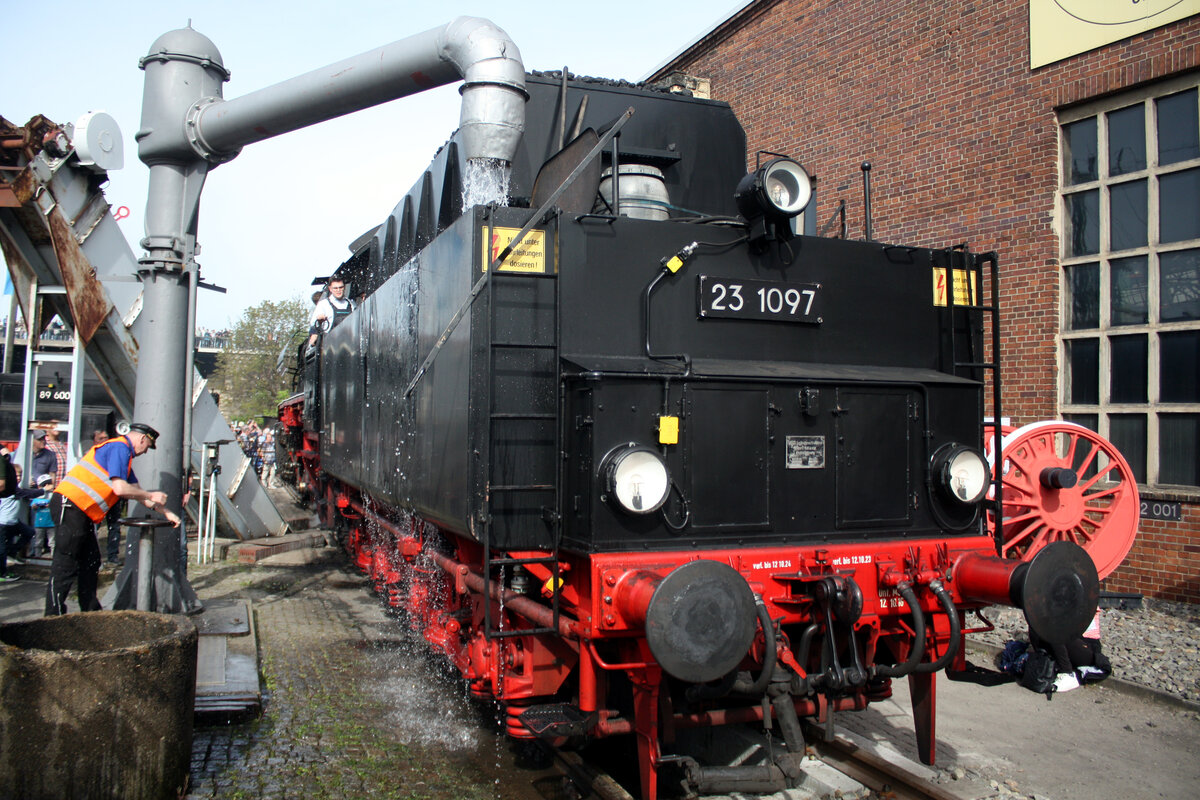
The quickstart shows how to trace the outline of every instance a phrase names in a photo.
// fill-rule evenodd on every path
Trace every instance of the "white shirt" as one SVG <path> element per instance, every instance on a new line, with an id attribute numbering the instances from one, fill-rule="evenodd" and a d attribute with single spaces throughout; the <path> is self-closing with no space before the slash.
<path id="1" fill-rule="evenodd" d="M 310 327 L 320 322 L 322 333 L 328 332 L 332 326 L 335 309 L 343 312 L 354 308 L 353 303 L 347 297 L 339 300 L 331 295 L 322 298 L 317 302 L 310 317 Z"/>

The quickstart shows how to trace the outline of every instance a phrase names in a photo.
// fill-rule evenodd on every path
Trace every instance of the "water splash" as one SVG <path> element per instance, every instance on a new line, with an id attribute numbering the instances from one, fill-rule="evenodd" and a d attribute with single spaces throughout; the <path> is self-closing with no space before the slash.
<path id="1" fill-rule="evenodd" d="M 400 743 L 467 755 L 477 754 L 484 741 L 469 700 L 457 691 L 454 678 L 430 662 L 421 643 L 410 639 L 396 647 L 380 652 L 377 657 L 387 677 L 375 684 L 375 689 L 388 707 L 385 717 L 393 734 Z"/>
<path id="2" fill-rule="evenodd" d="M 509 201 L 511 166 L 506 162 L 495 159 L 469 159 L 463 183 L 463 208 L 468 209 L 476 205 L 487 205 L 491 204 L 507 206 Z"/>

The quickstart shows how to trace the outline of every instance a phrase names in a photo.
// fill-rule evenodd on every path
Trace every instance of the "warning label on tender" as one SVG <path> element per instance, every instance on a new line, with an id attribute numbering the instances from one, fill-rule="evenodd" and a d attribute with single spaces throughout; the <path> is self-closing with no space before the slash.
<path id="1" fill-rule="evenodd" d="M 977 288 L 970 272 L 962 269 L 953 269 L 954 290 L 953 301 L 956 306 L 972 306 L 977 304 L 976 299 L 978 295 Z M 933 268 L 933 305 L 943 307 L 947 306 L 947 298 L 948 290 L 946 268 Z"/>
<path id="2" fill-rule="evenodd" d="M 542 273 L 546 272 L 545 231 L 532 229 L 520 242 L 514 250 L 505 257 L 499 269 L 503 271 Z M 487 271 L 489 266 L 514 239 L 521 229 L 516 228 L 492 227 L 489 246 L 489 228 L 485 226 L 482 230 L 481 240 L 483 244 L 483 271 Z"/>
<path id="3" fill-rule="evenodd" d="M 825 469 L 825 436 L 786 436 L 786 469 Z"/>

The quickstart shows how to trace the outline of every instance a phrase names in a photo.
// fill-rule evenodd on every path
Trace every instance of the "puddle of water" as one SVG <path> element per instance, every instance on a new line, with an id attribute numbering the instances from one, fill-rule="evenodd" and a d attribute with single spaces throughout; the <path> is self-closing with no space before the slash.
<path id="1" fill-rule="evenodd" d="M 503 716 L 497 704 L 480 702 L 470 697 L 463 682 L 441 658 L 428 652 L 414 633 L 409 637 L 370 642 L 365 655 L 371 666 L 364 678 L 364 692 L 377 697 L 387 709 L 379 727 L 387 730 L 392 739 L 416 751 L 415 759 L 449 760 L 460 764 L 463 773 L 474 772 L 489 785 L 493 800 L 560 800 L 577 797 L 547 758 L 530 758 L 531 745 L 510 740 L 503 732 Z"/>
<path id="2" fill-rule="evenodd" d="M 439 748 L 451 754 L 462 755 L 476 753 L 482 741 L 478 713 L 465 695 L 458 681 L 431 662 L 420 643 L 407 639 L 394 639 L 374 643 L 370 655 L 375 676 L 368 678 L 368 692 L 379 697 L 387 709 L 384 721 L 399 742 L 408 745 Z"/>

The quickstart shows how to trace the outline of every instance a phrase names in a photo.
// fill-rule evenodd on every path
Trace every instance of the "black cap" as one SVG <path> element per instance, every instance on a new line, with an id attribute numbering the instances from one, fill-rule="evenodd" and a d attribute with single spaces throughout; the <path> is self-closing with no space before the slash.
<path id="1" fill-rule="evenodd" d="M 147 424 L 141 423 L 134 423 L 129 426 L 130 432 L 139 432 L 149 437 L 149 449 L 156 449 L 156 440 L 159 436 L 159 432 Z"/>

